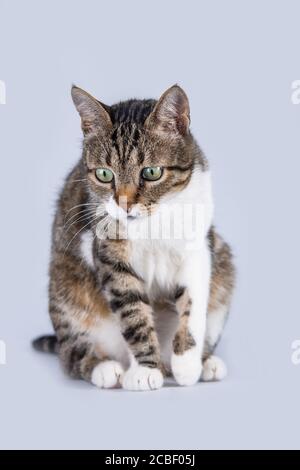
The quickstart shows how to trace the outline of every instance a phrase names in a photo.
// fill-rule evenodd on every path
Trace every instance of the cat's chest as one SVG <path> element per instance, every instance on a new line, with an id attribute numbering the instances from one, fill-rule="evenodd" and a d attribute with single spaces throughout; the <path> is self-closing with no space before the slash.
<path id="1" fill-rule="evenodd" d="M 140 240 L 136 240 L 132 246 L 130 263 L 137 274 L 144 279 L 149 292 L 155 284 L 162 289 L 168 290 L 175 285 L 184 260 L 183 249 L 180 242 L 178 243 L 168 244 L 160 241 Z"/>

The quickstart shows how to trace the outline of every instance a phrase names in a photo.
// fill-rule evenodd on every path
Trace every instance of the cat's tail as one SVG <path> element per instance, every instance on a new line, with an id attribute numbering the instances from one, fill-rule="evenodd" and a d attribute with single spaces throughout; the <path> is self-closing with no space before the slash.
<path id="1" fill-rule="evenodd" d="M 55 354 L 58 353 L 58 343 L 57 339 L 55 335 L 46 335 L 37 338 L 32 341 L 32 345 L 34 349 L 38 351 L 51 353 Z"/>

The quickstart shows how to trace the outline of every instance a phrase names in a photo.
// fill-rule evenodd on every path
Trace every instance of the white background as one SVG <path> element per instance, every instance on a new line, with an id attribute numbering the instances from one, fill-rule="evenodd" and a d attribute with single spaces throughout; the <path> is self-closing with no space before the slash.
<path id="1" fill-rule="evenodd" d="M 299 399 L 300 367 L 291 363 L 291 343 L 300 337 L 299 290 L 299 135 L 300 107 L 291 103 L 291 83 L 300 78 L 300 1 L 177 0 L 75 1 L 0 0 L 0 79 L 6 81 L 7 103 L 0 106 L 1 212 L 0 274 L 1 279 L 0 336 L 7 346 L 7 366 L 0 366 L 0 448 L 178 448 L 282 448 L 299 447 Z M 107 104 L 131 97 L 157 97 L 176 81 L 186 90 L 191 102 L 192 130 L 211 162 L 216 206 L 216 227 L 232 245 L 238 268 L 238 284 L 230 319 L 219 351 L 229 366 L 229 378 L 221 384 L 202 384 L 189 388 L 170 386 L 156 392 L 100 391 L 85 383 L 71 381 L 61 373 L 57 358 L 32 352 L 29 341 L 38 334 L 52 332 L 47 312 L 47 266 L 49 257 L 51 224 L 57 195 L 65 176 L 80 156 L 80 122 L 70 98 L 71 82 L 86 89 Z"/>

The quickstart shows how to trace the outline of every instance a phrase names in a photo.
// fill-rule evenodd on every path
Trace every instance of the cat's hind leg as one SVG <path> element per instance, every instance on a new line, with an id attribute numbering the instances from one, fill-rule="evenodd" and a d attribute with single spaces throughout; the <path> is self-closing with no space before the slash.
<path id="1" fill-rule="evenodd" d="M 117 344 L 115 332 L 116 328 L 112 322 L 111 312 L 99 289 L 94 273 L 83 266 L 79 267 L 77 259 L 70 255 L 66 255 L 57 260 L 52 266 L 51 273 L 49 309 L 57 340 L 56 350 L 63 368 L 68 375 L 76 379 L 81 379 L 94 384 L 100 388 L 110 388 L 120 384 L 123 369 L 117 349 Z"/>
<path id="2" fill-rule="evenodd" d="M 95 346 L 89 342 L 89 338 L 84 335 L 71 335 L 68 339 L 64 340 L 60 339 L 59 354 L 63 367 L 70 376 L 76 379 L 82 379 L 91 383 L 99 388 L 113 388 L 120 384 L 123 373 L 124 373 L 122 365 L 116 360 L 112 359 L 108 356 L 99 354 L 99 352 L 95 350 Z"/>
<path id="3" fill-rule="evenodd" d="M 202 360 L 203 366 L 201 377 L 201 381 L 222 381 L 227 375 L 227 368 L 223 360 L 213 354 L 216 347 L 221 337 L 228 313 L 227 307 L 226 305 L 216 310 L 211 311 L 209 310 L 207 317 L 205 343 Z"/>
<path id="4" fill-rule="evenodd" d="M 228 245 L 212 228 L 210 232 L 210 247 L 212 255 L 212 267 L 210 291 L 207 316 L 204 349 L 202 358 L 203 364 L 203 368 L 201 376 L 201 380 L 206 381 L 216 381 L 223 380 L 227 374 L 227 369 L 225 364 L 222 359 L 213 354 L 220 340 L 228 315 L 233 290 L 235 281 L 235 268 L 233 263 L 231 251 Z"/>
<path id="5" fill-rule="evenodd" d="M 201 376 L 201 380 L 205 382 L 212 381 L 220 381 L 224 379 L 227 375 L 227 368 L 225 364 L 222 359 L 216 356 L 212 355 L 203 361 L 203 367 Z"/>

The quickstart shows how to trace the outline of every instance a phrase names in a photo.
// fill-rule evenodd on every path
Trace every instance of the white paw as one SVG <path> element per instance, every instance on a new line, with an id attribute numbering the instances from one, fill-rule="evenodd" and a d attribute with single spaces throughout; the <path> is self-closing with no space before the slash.
<path id="1" fill-rule="evenodd" d="M 211 356 L 203 362 L 203 369 L 201 377 L 202 382 L 203 381 L 220 381 L 224 379 L 227 375 L 227 368 L 223 360 L 216 356 Z"/>
<path id="2" fill-rule="evenodd" d="M 178 384 L 184 386 L 188 386 L 193 385 L 199 381 L 201 374 L 202 368 L 201 355 L 198 349 L 192 348 L 182 354 L 178 355 L 174 353 L 172 354 L 171 363 L 172 372 L 175 379 Z"/>
<path id="3" fill-rule="evenodd" d="M 145 366 L 137 365 L 133 365 L 127 370 L 123 376 L 122 381 L 122 388 L 129 390 L 140 391 L 153 390 L 161 388 L 163 384 L 163 376 L 160 370 L 156 368 L 150 368 Z"/>
<path id="4" fill-rule="evenodd" d="M 124 372 L 122 367 L 120 363 L 116 361 L 112 360 L 105 360 L 107 361 L 100 362 L 93 370 L 91 378 L 91 382 L 95 385 L 100 388 L 113 388 L 119 383 Z"/>

